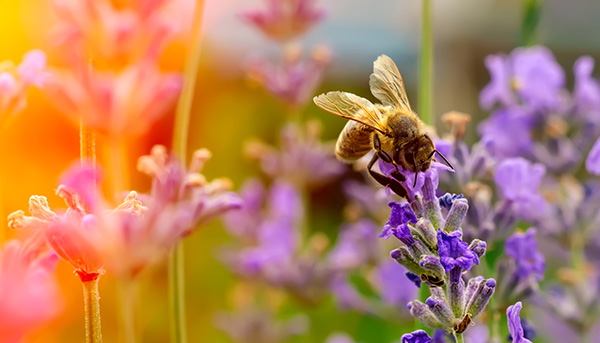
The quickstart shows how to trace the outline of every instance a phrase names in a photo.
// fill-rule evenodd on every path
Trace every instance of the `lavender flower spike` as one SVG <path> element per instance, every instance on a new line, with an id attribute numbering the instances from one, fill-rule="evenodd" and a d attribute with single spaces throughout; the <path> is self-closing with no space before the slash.
<path id="1" fill-rule="evenodd" d="M 573 70 L 575 76 L 574 95 L 575 100 L 578 105 L 583 107 L 586 109 L 600 109 L 600 82 L 592 78 L 592 75 L 594 67 L 594 59 L 589 56 L 583 56 L 578 58 L 574 65 Z"/>
<path id="2" fill-rule="evenodd" d="M 586 159 L 585 164 L 585 166 L 587 170 L 590 174 L 596 175 L 600 175 L 600 137 L 594 144 Z"/>
<path id="3" fill-rule="evenodd" d="M 418 330 L 411 333 L 405 334 L 401 337 L 401 343 L 432 343 L 433 339 L 423 330 Z"/>
<path id="4" fill-rule="evenodd" d="M 457 282 L 463 270 L 467 271 L 470 270 L 474 262 L 478 264 L 479 260 L 476 254 L 472 251 L 468 249 L 468 245 L 460 239 L 461 233 L 457 231 L 447 234 L 443 230 L 439 229 L 438 232 L 438 251 L 442 265 L 444 266 L 446 272 L 450 272 L 450 282 Z"/>
<path id="5" fill-rule="evenodd" d="M 508 307 L 507 311 L 508 323 L 509 331 L 511 335 L 513 343 L 533 343 L 525 337 L 523 328 L 521 324 L 520 315 L 520 311 L 522 308 L 522 302 L 517 302 L 516 304 Z"/>
<path id="6" fill-rule="evenodd" d="M 543 274 L 545 267 L 545 260 L 543 255 L 538 251 L 536 242 L 534 236 L 536 231 L 535 228 L 531 228 L 524 233 L 516 233 L 507 239 L 505 245 L 505 253 L 516 261 L 517 269 L 515 275 L 518 279 L 524 279 L 533 273 L 538 281 L 543 278 Z"/>
<path id="7" fill-rule="evenodd" d="M 408 246 L 412 246 L 415 242 L 415 241 L 408 226 L 409 223 L 413 224 L 417 223 L 417 218 L 409 203 L 405 203 L 401 204 L 393 201 L 387 205 L 392 208 L 389 220 L 384 226 L 382 233 L 377 237 L 388 239 L 392 234 Z"/>
<path id="8" fill-rule="evenodd" d="M 541 164 L 534 164 L 522 158 L 511 158 L 503 161 L 498 167 L 494 176 L 494 180 L 502 192 L 506 200 L 511 202 L 516 215 L 520 218 L 531 221 L 535 220 L 543 216 L 549 206 L 543 196 L 538 193 L 538 189 L 546 172 L 546 168 Z"/>

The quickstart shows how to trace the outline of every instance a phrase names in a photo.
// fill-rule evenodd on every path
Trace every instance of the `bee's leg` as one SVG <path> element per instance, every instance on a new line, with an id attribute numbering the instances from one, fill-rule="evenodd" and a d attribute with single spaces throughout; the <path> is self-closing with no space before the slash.
<path id="1" fill-rule="evenodd" d="M 375 163 L 380 157 L 378 153 L 375 153 L 372 158 L 368 165 L 367 169 L 371 177 L 380 184 L 386 187 L 390 187 L 391 190 L 399 196 L 404 198 L 408 198 L 408 193 L 405 187 L 401 184 L 395 179 L 394 179 L 372 170 L 372 168 Z"/>
<path id="2" fill-rule="evenodd" d="M 395 169 L 391 174 L 394 178 L 402 182 L 406 180 L 405 176 L 399 172 L 397 162 L 391 157 L 386 152 L 381 149 L 381 144 L 377 133 L 374 133 L 373 138 L 373 146 L 377 156 L 385 162 L 394 165 Z"/>

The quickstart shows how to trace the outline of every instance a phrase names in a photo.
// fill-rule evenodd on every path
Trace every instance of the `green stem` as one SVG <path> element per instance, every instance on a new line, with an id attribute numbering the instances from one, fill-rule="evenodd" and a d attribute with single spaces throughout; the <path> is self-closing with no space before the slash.
<path id="1" fill-rule="evenodd" d="M 521 28 L 520 46 L 530 46 L 534 45 L 537 39 L 537 30 L 541 15 L 543 0 L 524 0 L 523 4 L 524 6 L 524 10 L 523 19 Z"/>
<path id="2" fill-rule="evenodd" d="M 455 341 L 457 343 L 462 343 L 464 342 L 462 333 L 456 333 L 455 331 L 454 335 Z"/>
<path id="3" fill-rule="evenodd" d="M 184 75 L 184 86 L 177 107 L 174 128 L 172 147 L 174 153 L 181 161 L 185 161 L 187 156 L 187 145 L 192 106 L 201 53 L 201 25 L 204 1 L 197 0 L 195 10 L 192 43 L 193 47 L 187 57 Z M 184 288 L 184 273 L 183 269 L 184 263 L 183 244 L 179 243 L 175 248 L 170 258 L 169 265 L 169 295 L 171 326 L 171 343 L 183 343 L 187 341 L 186 334 Z"/>
<path id="4" fill-rule="evenodd" d="M 184 296 L 184 279 L 183 266 L 184 258 L 183 244 L 178 244 L 170 258 L 169 263 L 169 294 L 170 312 L 171 334 L 171 343 L 183 343 L 187 341 L 186 332 Z"/>
<path id="5" fill-rule="evenodd" d="M 190 120 L 197 74 L 198 74 L 200 58 L 202 50 L 201 39 L 201 25 L 203 6 L 203 0 L 196 1 L 196 7 L 194 23 L 193 42 L 193 46 L 187 57 L 184 75 L 184 86 L 177 107 L 174 127 L 173 142 L 173 152 L 181 159 L 185 161 Z"/>
<path id="6" fill-rule="evenodd" d="M 433 105 L 432 101 L 433 95 L 433 41 L 430 0 L 422 0 L 421 45 L 419 71 L 419 91 L 418 104 L 419 116 L 427 125 L 434 126 L 435 124 L 433 116 Z"/>
<path id="7" fill-rule="evenodd" d="M 122 322 L 121 333 L 122 341 L 128 343 L 136 343 L 135 318 L 135 311 L 137 299 L 137 284 L 134 279 L 119 280 L 119 293 L 121 309 L 121 316 Z"/>
<path id="8" fill-rule="evenodd" d="M 98 343 L 102 342 L 101 327 L 100 305 L 99 301 L 100 299 L 98 287 L 99 277 L 89 281 L 82 282 L 84 294 L 85 316 L 86 342 L 89 343 Z"/>

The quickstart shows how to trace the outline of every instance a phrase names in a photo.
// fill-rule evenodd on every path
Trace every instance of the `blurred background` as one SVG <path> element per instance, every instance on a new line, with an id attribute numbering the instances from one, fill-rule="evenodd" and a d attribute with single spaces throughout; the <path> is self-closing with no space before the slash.
<path id="1" fill-rule="evenodd" d="M 202 59 L 195 93 L 188 151 L 205 146 L 214 156 L 203 171 L 209 179 L 222 176 L 230 177 L 236 190 L 248 177 L 261 175 L 258 163 L 243 156 L 243 143 L 256 136 L 271 144 L 277 143 L 280 128 L 286 121 L 285 106 L 246 77 L 250 61 L 255 57 L 279 59 L 280 47 L 240 19 L 240 11 L 264 6 L 263 1 L 207 0 L 204 14 Z M 404 78 L 409 98 L 417 113 L 417 91 L 420 2 L 416 0 L 378 0 L 366 1 L 316 0 L 328 15 L 298 42 L 308 50 L 318 43 L 328 46 L 333 55 L 316 94 L 330 90 L 347 90 L 371 99 L 368 88 L 368 79 L 375 58 L 384 53 L 393 58 Z M 508 52 L 518 45 L 523 2 L 514 0 L 433 0 L 435 49 L 434 110 L 439 133 L 446 130 L 439 117 L 450 110 L 472 114 L 475 125 L 486 115 L 478 105 L 478 93 L 490 79 L 483 63 L 485 55 Z M 3 201 L 0 211 L 4 219 L 8 213 L 25 208 L 31 194 L 47 195 L 52 207 L 65 207 L 61 199 L 54 195 L 58 177 L 79 155 L 79 124 L 60 114 L 39 89 L 29 91 L 27 108 L 9 121 L 0 136 L 2 193 Z M 231 292 L 235 279 L 217 257 L 219 248 L 231 240 L 218 221 L 186 238 L 186 288 L 189 342 L 231 342 L 214 324 L 216 314 L 232 307 Z M 600 2 L 593 0 L 545 0 L 539 28 L 539 43 L 552 49 L 562 67 L 569 71 L 577 56 L 588 55 L 600 60 Z M 37 48 L 47 52 L 50 66 L 60 64 L 59 53 L 47 36 L 56 19 L 48 0 L 0 0 L 0 59 L 19 61 L 26 51 Z M 389 342 L 400 337 L 405 329 L 388 325 L 380 319 L 350 312 L 340 312 L 331 300 L 319 307 L 310 309 L 290 308 L 288 313 L 305 312 L 312 318 L 310 338 L 296 338 L 294 342 L 323 342 L 332 330 L 349 332 L 359 342 Z M 159 265 L 142 275 L 138 323 L 142 342 L 167 342 L 168 336 L 166 265 Z M 84 334 L 80 284 L 67 263 L 60 262 L 58 270 L 61 289 L 64 296 L 64 309 L 57 319 L 25 341 L 44 343 L 80 341 Z M 137 157 L 148 153 L 153 144 L 170 145 L 174 115 L 174 107 L 152 126 L 148 134 L 127 139 L 128 170 L 131 188 L 145 192 L 150 186 L 150 180 L 135 170 Z M 338 184 L 313 192 L 311 229 L 335 238 L 342 217 Z M 114 280 L 107 274 L 101 282 L 103 331 L 106 342 L 115 342 L 119 312 Z M 303 111 L 303 118 L 319 118 L 323 124 L 322 139 L 334 141 L 346 121 L 320 110 L 311 102 Z M 188 44 L 184 37 L 170 44 L 161 60 L 163 70 L 182 71 Z M 470 124 L 469 140 L 476 139 L 475 126 Z M 101 136 L 99 142 L 99 163 L 103 164 Z M 16 237 L 6 227 L 5 238 Z M 572 84 L 572 73 L 566 72 L 568 84 Z"/>

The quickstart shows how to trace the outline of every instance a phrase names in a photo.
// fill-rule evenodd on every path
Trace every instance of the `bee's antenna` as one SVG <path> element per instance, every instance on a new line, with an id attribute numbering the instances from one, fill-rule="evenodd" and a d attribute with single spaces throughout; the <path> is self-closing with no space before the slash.
<path id="1" fill-rule="evenodd" d="M 415 164 L 415 176 L 413 188 L 415 188 L 417 183 L 417 178 L 418 172 L 420 168 L 421 167 L 417 165 L 417 162 L 415 158 L 415 154 L 413 152 L 413 160 Z"/>
<path id="2" fill-rule="evenodd" d="M 434 150 L 431 154 L 432 155 L 435 153 L 437 153 L 454 172 L 455 170 L 452 164 L 446 159 L 444 155 L 439 152 L 438 150 Z"/>

